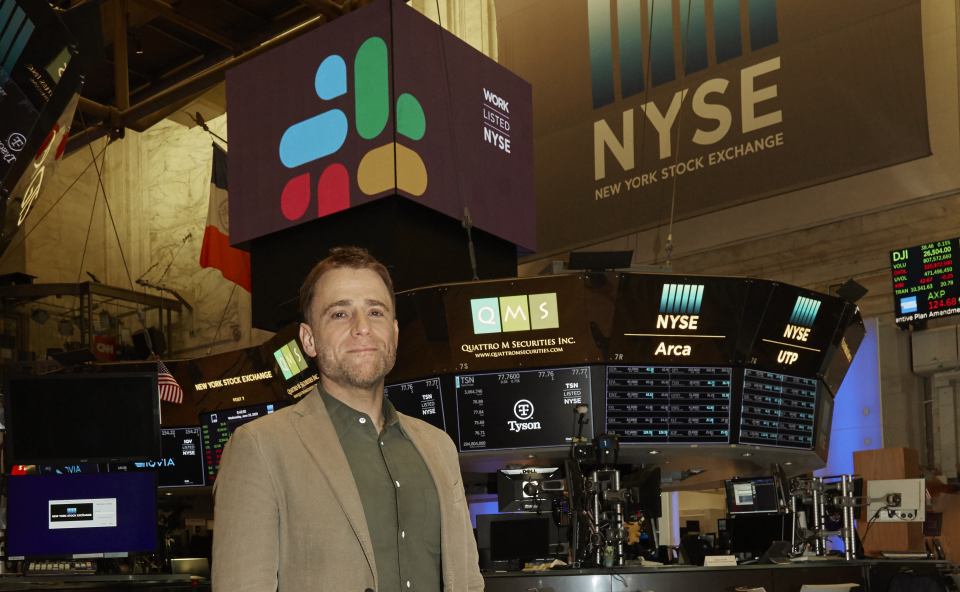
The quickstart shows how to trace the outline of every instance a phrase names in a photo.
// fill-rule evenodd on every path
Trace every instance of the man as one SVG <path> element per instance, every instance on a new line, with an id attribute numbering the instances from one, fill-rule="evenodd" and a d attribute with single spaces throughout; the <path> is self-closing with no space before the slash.
<path id="1" fill-rule="evenodd" d="M 393 286 L 386 268 L 361 248 L 337 248 L 309 274 L 301 290 L 301 308 L 305 316 L 299 332 L 306 354 L 315 358 L 320 369 L 320 384 L 299 403 L 238 428 L 225 447 L 214 488 L 216 525 L 213 549 L 213 587 L 215 591 L 448 592 L 478 592 L 484 589 L 455 447 L 447 435 L 422 421 L 399 414 L 383 396 L 384 377 L 394 366 L 398 336 Z"/>

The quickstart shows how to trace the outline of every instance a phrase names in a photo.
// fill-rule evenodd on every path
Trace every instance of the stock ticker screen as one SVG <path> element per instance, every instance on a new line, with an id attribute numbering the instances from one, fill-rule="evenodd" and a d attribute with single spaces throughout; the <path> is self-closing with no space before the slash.
<path id="1" fill-rule="evenodd" d="M 590 371 L 588 367 L 545 370 L 531 370 L 495 373 L 459 375 L 455 376 L 457 413 L 459 428 L 458 441 L 460 452 L 566 446 L 570 445 L 575 434 L 574 407 L 580 405 L 590 405 Z M 589 426 L 584 431 L 584 437 L 592 438 Z"/>
<path id="2" fill-rule="evenodd" d="M 384 386 L 384 395 L 393 405 L 398 412 L 424 421 L 441 430 L 445 430 L 445 422 L 441 399 L 441 390 L 439 377 Z"/>
<path id="3" fill-rule="evenodd" d="M 891 257 L 894 284 L 896 323 L 903 324 L 935 318 L 960 314 L 958 303 L 960 291 L 955 283 L 953 268 L 953 257 L 960 248 L 960 239 L 950 239 L 892 252 Z"/>
<path id="4" fill-rule="evenodd" d="M 793 448 L 809 450 L 813 448 L 814 438 L 814 423 L 817 395 L 817 380 L 809 379 L 747 369 L 745 372 L 739 443 Z"/>
<path id="5" fill-rule="evenodd" d="M 235 430 L 241 426 L 273 412 L 288 405 L 285 401 L 279 401 L 274 403 L 254 405 L 235 409 L 214 411 L 200 414 L 201 424 L 201 433 L 203 444 L 203 462 L 205 473 L 206 483 L 211 486 L 215 481 L 224 447 Z"/>
<path id="6" fill-rule="evenodd" d="M 620 443 L 729 443 L 732 381 L 732 367 L 607 366 L 605 419 L 607 432 L 617 434 Z"/>
<path id="7" fill-rule="evenodd" d="M 143 462 L 113 463 L 108 465 L 108 472 L 132 472 L 153 471 L 157 473 L 157 485 L 162 488 L 169 487 L 203 486 L 205 482 L 205 470 L 202 446 L 201 426 L 161 428 L 161 458 Z"/>

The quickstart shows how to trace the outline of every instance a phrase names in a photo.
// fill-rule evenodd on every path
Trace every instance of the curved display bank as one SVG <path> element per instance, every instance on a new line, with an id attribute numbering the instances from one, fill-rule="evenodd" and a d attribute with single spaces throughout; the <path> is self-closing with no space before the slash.
<path id="1" fill-rule="evenodd" d="M 769 462 L 790 462 L 793 473 L 823 467 L 827 456 L 834 398 L 866 332 L 855 303 L 778 282 L 746 278 L 602 272 L 441 285 L 397 293 L 397 312 L 400 334 L 397 364 L 387 379 L 386 395 L 400 411 L 420 418 L 449 433 L 459 447 L 463 469 L 484 472 L 502 469 L 504 462 L 567 457 L 574 438 L 613 434 L 619 442 L 623 462 L 652 462 L 651 454 L 685 455 L 695 468 L 695 458 L 710 457 L 711 481 L 723 478 L 720 473 L 745 474 Z M 576 420 L 585 405 L 589 422 L 581 428 Z"/>

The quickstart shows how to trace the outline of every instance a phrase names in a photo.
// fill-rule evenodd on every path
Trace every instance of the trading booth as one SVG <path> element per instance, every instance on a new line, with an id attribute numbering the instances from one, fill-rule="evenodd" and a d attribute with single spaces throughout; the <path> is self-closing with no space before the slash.
<path id="1" fill-rule="evenodd" d="M 786 556 L 828 532 L 848 536 L 852 528 L 817 520 L 844 513 L 842 499 L 863 492 L 802 476 L 826 465 L 835 397 L 866 332 L 855 303 L 780 283 L 758 279 L 614 272 L 581 272 L 540 277 L 440 285 L 397 293 L 400 345 L 383 393 L 399 411 L 445 431 L 457 446 L 468 499 L 496 492 L 496 511 L 474 512 L 480 563 L 489 590 L 628 588 L 685 589 L 707 580 L 780 591 L 795 582 L 867 584 L 879 568 L 855 550 L 830 562 L 820 543 L 802 565 Z M 185 499 L 213 518 L 210 497 L 224 445 L 239 426 L 296 403 L 312 391 L 320 375 L 314 361 L 306 358 L 294 323 L 261 346 L 169 365 L 192 406 L 177 406 L 162 419 L 155 373 L 128 366 L 91 373 L 5 379 L 8 510 L 6 560 L 27 562 L 27 572 L 81 577 L 116 564 L 117 578 L 157 578 L 154 561 L 171 563 L 175 572 L 208 574 L 213 520 L 181 519 Z M 727 515 L 715 524 L 687 525 L 682 538 L 663 545 L 662 491 L 721 489 L 727 492 Z M 519 571 L 527 564 L 553 565 L 549 575 Z M 99 525 L 123 526 L 107 537 Z"/>

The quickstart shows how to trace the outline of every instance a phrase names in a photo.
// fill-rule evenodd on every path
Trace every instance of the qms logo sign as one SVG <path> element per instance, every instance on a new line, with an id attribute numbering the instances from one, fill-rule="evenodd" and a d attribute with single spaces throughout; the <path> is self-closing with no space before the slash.
<path id="1" fill-rule="evenodd" d="M 350 131 L 350 123 L 342 107 L 343 97 L 348 94 L 348 68 L 343 56 L 333 54 L 324 59 L 318 68 L 315 77 L 315 90 L 321 101 L 333 101 L 332 108 L 289 127 L 282 136 L 279 147 L 279 157 L 284 166 L 293 169 L 335 154 L 343 145 Z M 375 141 L 386 129 L 391 108 L 390 99 L 388 48 L 382 38 L 374 36 L 367 39 L 359 48 L 353 61 L 354 127 L 357 134 L 365 140 Z M 427 171 L 419 153 L 395 141 L 378 146 L 374 143 L 362 159 L 355 174 L 359 189 L 368 196 L 397 188 L 416 196 L 423 195 L 427 186 Z M 326 166 L 317 182 L 318 218 L 350 207 L 350 172 L 343 164 L 335 162 Z M 420 141 L 426 133 L 426 119 L 420 103 L 413 95 L 405 93 L 397 97 L 395 119 L 398 133 L 412 141 Z M 281 211 L 288 220 L 298 220 L 305 214 L 311 200 L 313 182 L 310 171 L 291 178 L 281 192 Z"/>

